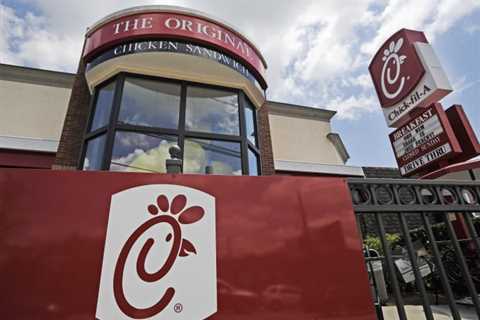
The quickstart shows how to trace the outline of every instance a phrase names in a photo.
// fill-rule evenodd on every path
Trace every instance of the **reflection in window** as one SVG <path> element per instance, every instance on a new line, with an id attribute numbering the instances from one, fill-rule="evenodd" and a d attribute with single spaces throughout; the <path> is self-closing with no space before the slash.
<path id="1" fill-rule="evenodd" d="M 111 83 L 102 88 L 98 91 L 94 114 L 90 131 L 93 131 L 97 129 L 106 125 L 109 121 L 112 108 L 113 99 L 115 86 L 115 82 L 111 82 Z"/>
<path id="2" fill-rule="evenodd" d="M 255 122 L 255 118 L 254 114 L 255 112 L 253 106 L 249 103 L 247 99 L 245 99 L 245 120 L 246 136 L 255 146 L 256 144 L 256 137 Z"/>
<path id="3" fill-rule="evenodd" d="M 146 133 L 138 133 L 120 131 L 116 132 L 110 167 L 111 171 L 146 172 L 153 172 L 166 173 L 165 161 L 169 158 L 169 148 L 173 145 L 177 144 L 177 138 L 174 136 Z"/>
<path id="4" fill-rule="evenodd" d="M 222 141 L 187 138 L 184 143 L 184 173 L 216 174 L 227 175 L 242 175 L 240 144 L 236 142 L 228 142 Z"/>
<path id="5" fill-rule="evenodd" d="M 135 78 L 126 78 L 125 80 L 120 109 L 119 122 L 135 125 L 168 128 L 174 129 L 178 127 L 179 110 L 180 104 L 180 93 L 181 89 L 180 85 L 152 80 L 139 79 Z"/>
<path id="6" fill-rule="evenodd" d="M 85 157 L 83 166 L 83 170 L 100 170 L 102 166 L 102 158 L 104 154 L 104 148 L 106 139 L 105 135 L 102 135 L 87 141 Z"/>
<path id="7" fill-rule="evenodd" d="M 248 155 L 249 171 L 249 175 L 252 176 L 257 176 L 259 175 L 258 164 L 258 157 L 249 147 L 248 149 Z"/>
<path id="8" fill-rule="evenodd" d="M 198 87 L 187 87 L 187 94 L 186 117 L 186 130 L 223 134 L 239 135 L 239 125 L 238 102 L 237 94 L 227 91 L 217 90 Z"/>

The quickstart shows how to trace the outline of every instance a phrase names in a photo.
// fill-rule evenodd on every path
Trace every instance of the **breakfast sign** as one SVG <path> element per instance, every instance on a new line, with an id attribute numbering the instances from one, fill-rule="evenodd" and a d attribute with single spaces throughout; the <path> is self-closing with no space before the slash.
<path id="1" fill-rule="evenodd" d="M 390 141 L 392 145 L 399 168 L 402 175 L 412 175 L 424 169 L 427 165 L 447 159 L 459 154 L 461 149 L 442 106 L 438 103 L 434 103 L 429 107 L 421 111 L 421 113 L 389 135 Z"/>

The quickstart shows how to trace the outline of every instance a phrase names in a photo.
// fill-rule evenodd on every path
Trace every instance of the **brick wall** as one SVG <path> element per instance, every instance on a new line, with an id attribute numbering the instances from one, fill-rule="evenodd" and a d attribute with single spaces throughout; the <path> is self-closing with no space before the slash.
<path id="1" fill-rule="evenodd" d="M 271 141 L 269 120 L 268 113 L 268 105 L 264 104 L 258 111 L 258 133 L 260 145 L 261 157 L 261 161 L 262 175 L 274 175 L 275 173 L 273 156 L 272 145 Z"/>
<path id="2" fill-rule="evenodd" d="M 85 128 L 87 124 L 89 111 L 90 100 L 91 96 L 88 87 L 84 74 L 85 68 L 83 61 L 81 61 L 78 68 L 77 74 L 74 81 L 72 89 L 66 116 L 55 160 L 52 169 L 57 170 L 76 170 L 78 166 Z"/>

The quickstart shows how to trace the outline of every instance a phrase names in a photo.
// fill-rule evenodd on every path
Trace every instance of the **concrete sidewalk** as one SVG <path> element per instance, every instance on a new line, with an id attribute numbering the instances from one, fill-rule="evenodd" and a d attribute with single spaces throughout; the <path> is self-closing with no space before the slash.
<path id="1" fill-rule="evenodd" d="M 452 319 L 449 307 L 446 305 L 435 305 L 431 307 L 433 312 L 435 320 L 450 320 Z M 408 320 L 422 320 L 426 319 L 422 306 L 407 305 L 405 308 L 407 314 Z M 478 320 L 479 316 L 475 312 L 474 307 L 465 306 L 457 304 L 460 313 L 463 320 Z M 395 306 L 387 306 L 382 308 L 383 314 L 385 320 L 399 320 L 398 314 Z"/>

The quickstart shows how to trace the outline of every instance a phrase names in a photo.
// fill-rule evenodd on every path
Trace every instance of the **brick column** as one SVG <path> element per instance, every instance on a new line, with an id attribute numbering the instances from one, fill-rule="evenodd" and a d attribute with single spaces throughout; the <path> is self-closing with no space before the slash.
<path id="1" fill-rule="evenodd" d="M 87 124 L 91 97 L 85 77 L 85 65 L 82 59 L 80 61 L 77 73 L 74 81 L 64 124 L 56 157 L 52 169 L 57 170 L 77 170 L 85 129 Z"/>
<path id="2" fill-rule="evenodd" d="M 265 104 L 258 110 L 258 136 L 260 144 L 261 157 L 261 161 L 262 175 L 274 175 L 275 173 L 273 155 L 271 140 L 270 131 L 268 106 Z"/>

